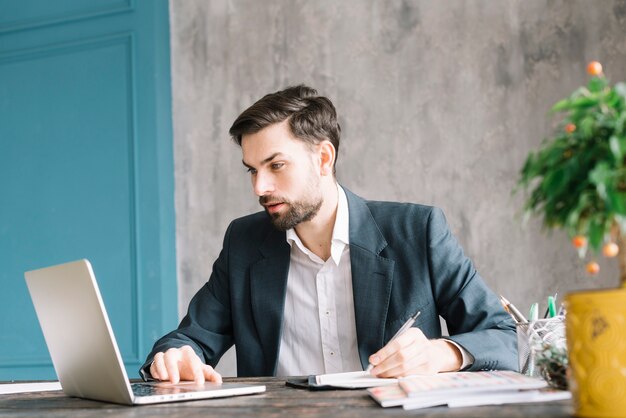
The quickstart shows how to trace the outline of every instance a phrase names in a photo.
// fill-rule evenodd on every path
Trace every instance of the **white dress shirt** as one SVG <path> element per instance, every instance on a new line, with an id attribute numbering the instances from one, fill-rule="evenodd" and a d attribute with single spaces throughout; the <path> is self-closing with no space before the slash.
<path id="1" fill-rule="evenodd" d="M 338 184 L 338 206 L 331 244 L 331 256 L 326 262 L 306 248 L 293 228 L 286 231 L 286 238 L 291 248 L 287 287 L 283 319 L 283 330 L 280 343 L 277 371 L 277 376 L 288 376 L 335 373 L 363 370 L 358 352 L 351 271 L 349 241 L 349 213 L 346 194 Z M 473 363 L 473 356 L 460 346 L 449 339 L 462 353 L 462 369 Z"/>
<path id="2" fill-rule="evenodd" d="M 357 342 L 349 247 L 349 215 L 346 194 L 338 184 L 338 206 L 331 244 L 331 257 L 324 261 L 304 246 L 293 228 L 286 232 L 286 239 L 291 247 L 290 262 L 284 311 L 283 328 L 278 359 L 277 376 L 335 373 L 362 370 L 358 352 Z"/>

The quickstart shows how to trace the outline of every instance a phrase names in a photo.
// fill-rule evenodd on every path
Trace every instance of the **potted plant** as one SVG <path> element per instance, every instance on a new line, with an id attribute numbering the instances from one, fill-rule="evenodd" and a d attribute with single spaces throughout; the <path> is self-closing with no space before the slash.
<path id="1" fill-rule="evenodd" d="M 538 151 L 530 153 L 521 171 L 518 186 L 528 192 L 524 207 L 526 214 L 542 216 L 546 228 L 562 228 L 568 232 L 581 258 L 585 257 L 589 249 L 594 256 L 601 252 L 605 257 L 618 257 L 620 277 L 618 289 L 572 293 L 566 296 L 566 328 L 570 369 L 569 381 L 574 397 L 578 416 L 622 416 L 626 410 L 626 83 L 618 83 L 612 86 L 603 73 L 601 64 L 593 60 L 587 67 L 590 78 L 586 86 L 578 88 L 567 98 L 556 103 L 551 110 L 562 117 L 552 137 L 545 139 Z M 586 264 L 588 274 L 598 274 L 599 268 L 597 262 L 593 260 Z"/>

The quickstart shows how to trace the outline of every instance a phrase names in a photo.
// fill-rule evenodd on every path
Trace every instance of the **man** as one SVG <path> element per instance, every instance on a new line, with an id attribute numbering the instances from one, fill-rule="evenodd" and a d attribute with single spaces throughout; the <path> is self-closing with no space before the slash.
<path id="1" fill-rule="evenodd" d="M 178 329 L 157 341 L 142 370 L 142 376 L 163 380 L 221 381 L 221 376 L 212 368 L 231 345 L 236 344 L 239 376 L 302 375 L 364 370 L 371 364 L 371 373 L 379 378 L 462 370 L 517 369 L 515 326 L 493 292 L 488 289 L 452 235 L 440 209 L 414 204 L 366 201 L 336 183 L 335 168 L 341 135 L 334 105 L 311 88 L 301 85 L 267 95 L 238 116 L 229 132 L 242 149 L 244 164 L 251 176 L 253 189 L 265 211 L 234 220 L 226 231 L 223 248 L 214 265 L 210 280 L 198 291 Z M 414 326 L 390 342 L 391 338 L 414 313 L 421 312 Z M 451 337 L 441 338 L 439 315 L 446 320 Z"/>

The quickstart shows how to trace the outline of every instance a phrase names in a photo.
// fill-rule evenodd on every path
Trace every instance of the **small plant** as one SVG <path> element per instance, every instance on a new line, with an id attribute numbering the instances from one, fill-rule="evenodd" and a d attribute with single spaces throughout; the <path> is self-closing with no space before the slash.
<path id="1" fill-rule="evenodd" d="M 548 383 L 552 387 L 558 389 L 565 390 L 568 388 L 567 377 L 568 360 L 567 349 L 564 347 L 560 347 L 550 344 L 544 344 L 541 350 L 536 355 L 536 362 L 539 367 L 541 375 Z"/>
<path id="2" fill-rule="evenodd" d="M 521 172 L 517 187 L 529 191 L 524 207 L 526 217 L 533 215 L 542 215 L 545 228 L 563 228 L 568 232 L 581 258 L 585 257 L 589 248 L 597 255 L 601 249 L 605 257 L 618 257 L 620 262 L 620 284 L 626 288 L 626 83 L 618 83 L 612 86 L 604 75 L 601 64 L 594 60 L 587 67 L 590 78 L 586 86 L 578 88 L 567 98 L 560 101 L 553 106 L 551 112 L 561 114 L 561 120 L 552 137 L 545 139 L 538 151 L 529 154 Z M 599 265 L 594 259 L 586 264 L 586 271 L 591 275 L 599 273 Z"/>

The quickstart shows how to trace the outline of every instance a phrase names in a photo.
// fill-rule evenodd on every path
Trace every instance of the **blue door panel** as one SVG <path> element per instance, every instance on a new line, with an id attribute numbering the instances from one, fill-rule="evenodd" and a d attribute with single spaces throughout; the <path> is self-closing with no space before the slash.
<path id="1" fill-rule="evenodd" d="M 53 24 L 81 19 L 92 18 L 112 13 L 127 11 L 131 8 L 131 2 L 127 0 L 56 0 L 52 1 L 30 0 L 2 0 L 0 4 L 0 31 L 6 32 Z"/>
<path id="2" fill-rule="evenodd" d="M 7 1 L 0 2 L 1 23 L 10 22 L 0 30 L 0 266 L 0 380 L 56 378 L 23 278 L 23 271 L 82 258 L 91 259 L 127 371 L 133 377 L 156 336 L 175 325 L 176 297 L 172 167 L 169 82 L 169 61 L 167 45 L 154 45 L 155 40 L 167 38 L 167 2 L 140 1 L 126 16 L 113 15 L 103 21 L 102 12 L 124 6 L 125 2 L 113 1 L 88 2 L 93 13 L 100 13 L 92 25 L 83 1 L 32 1 L 20 3 L 7 13 Z M 39 22 L 34 28 L 24 29 L 25 22 Z M 54 25 L 42 26 L 45 19 L 57 21 Z M 66 21 L 60 24 L 64 10 L 66 6 Z M 156 32 L 161 32 L 161 38 L 152 36 Z"/>

